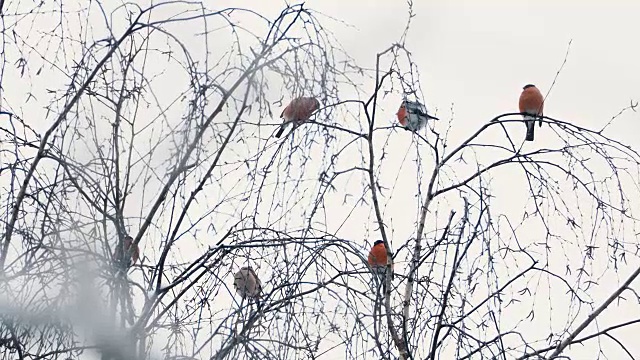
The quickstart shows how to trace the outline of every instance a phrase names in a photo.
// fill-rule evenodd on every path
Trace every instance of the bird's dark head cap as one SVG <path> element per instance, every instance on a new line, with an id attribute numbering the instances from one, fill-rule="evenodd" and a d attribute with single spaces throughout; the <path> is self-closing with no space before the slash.
<path id="1" fill-rule="evenodd" d="M 378 240 L 374 242 L 374 246 L 376 246 L 380 244 L 384 244 L 384 241 L 382 240 Z"/>
<path id="2" fill-rule="evenodd" d="M 536 86 L 532 84 L 528 84 L 524 86 L 523 89 L 524 90 L 531 87 L 535 87 Z"/>

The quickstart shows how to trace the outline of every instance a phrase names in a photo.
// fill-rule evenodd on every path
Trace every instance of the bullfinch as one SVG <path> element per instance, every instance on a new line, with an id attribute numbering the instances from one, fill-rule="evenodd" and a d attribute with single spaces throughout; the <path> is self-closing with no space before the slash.
<path id="1" fill-rule="evenodd" d="M 131 265 L 136 263 L 139 258 L 140 253 L 138 245 L 134 245 L 133 242 L 134 239 L 129 235 L 126 235 L 124 239 L 123 243 L 125 258 L 125 262 L 128 264 L 127 267 Z M 131 260 L 131 262 L 128 261 Z"/>
<path id="2" fill-rule="evenodd" d="M 544 97 L 536 86 L 532 84 L 527 84 L 523 89 L 519 99 L 519 109 L 523 116 L 527 131 L 525 141 L 534 141 L 534 132 L 535 118 L 543 116 Z M 539 126 L 542 126 L 542 119 L 540 117 Z"/>
<path id="3" fill-rule="evenodd" d="M 415 102 L 404 100 L 401 105 L 396 115 L 400 124 L 407 129 L 414 132 L 419 130 L 425 126 L 429 119 L 438 120 L 438 118 L 430 115 L 428 115 L 426 107 L 418 102 Z"/>
<path id="4" fill-rule="evenodd" d="M 298 125 L 302 122 L 308 120 L 315 111 L 319 109 L 320 105 L 319 101 L 313 97 L 300 97 L 291 101 L 284 109 L 280 117 L 283 119 L 283 123 L 275 136 L 276 138 L 280 138 L 285 129 L 289 123 L 293 123 L 294 126 Z"/>
<path id="5" fill-rule="evenodd" d="M 378 274 L 382 277 L 386 276 L 385 275 L 387 263 L 387 251 L 384 244 L 383 240 L 376 240 L 374 244 L 369 253 L 368 258 L 368 262 L 374 272 Z M 393 260 L 392 258 L 391 266 L 392 276 L 393 280 Z"/>
<path id="6" fill-rule="evenodd" d="M 243 267 L 235 274 L 234 279 L 234 287 L 239 295 L 244 299 L 246 298 L 253 299 L 257 299 L 260 297 L 262 290 L 261 283 L 258 277 L 254 271 L 251 267 Z"/>

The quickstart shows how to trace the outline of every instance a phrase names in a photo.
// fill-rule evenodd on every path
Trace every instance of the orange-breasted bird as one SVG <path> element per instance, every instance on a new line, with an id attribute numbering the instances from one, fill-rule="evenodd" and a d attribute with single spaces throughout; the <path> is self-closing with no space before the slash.
<path id="1" fill-rule="evenodd" d="M 320 103 L 315 97 L 300 97 L 292 100 L 285 108 L 280 116 L 283 120 L 283 123 L 275 136 L 276 138 L 280 137 L 289 123 L 293 123 L 294 126 L 309 119 L 314 112 L 320 108 Z"/>
<path id="2" fill-rule="evenodd" d="M 133 246 L 133 240 L 134 240 L 130 235 L 126 235 L 123 242 L 125 256 L 127 263 L 130 258 L 131 260 L 131 264 L 132 264 L 136 263 L 139 258 L 140 252 L 139 254 L 139 249 L 138 245 Z"/>
<path id="3" fill-rule="evenodd" d="M 438 118 L 428 114 L 426 107 L 418 102 L 415 102 L 404 100 L 401 105 L 396 115 L 400 124 L 407 129 L 413 131 L 417 131 L 426 125 L 429 119 L 439 120 Z"/>
<path id="4" fill-rule="evenodd" d="M 544 97 L 536 86 L 532 84 L 527 84 L 523 89 L 519 99 L 519 109 L 521 113 L 525 113 L 523 116 L 527 130 L 525 141 L 534 141 L 534 131 L 535 119 L 543 115 Z M 539 121 L 539 126 L 542 126 L 542 117 Z"/>
<path id="5" fill-rule="evenodd" d="M 234 287 L 238 293 L 243 299 L 247 298 L 252 299 L 258 299 L 261 295 L 262 290 L 261 283 L 257 275 L 254 270 L 250 267 L 243 267 L 235 274 L 234 279 Z"/>
<path id="6" fill-rule="evenodd" d="M 379 275 L 384 276 L 386 272 L 387 260 L 387 251 L 384 244 L 383 240 L 376 240 L 374 244 L 369 253 L 368 258 L 368 262 L 374 272 L 378 273 Z M 393 280 L 393 260 L 392 258 L 391 266 L 392 276 Z"/>

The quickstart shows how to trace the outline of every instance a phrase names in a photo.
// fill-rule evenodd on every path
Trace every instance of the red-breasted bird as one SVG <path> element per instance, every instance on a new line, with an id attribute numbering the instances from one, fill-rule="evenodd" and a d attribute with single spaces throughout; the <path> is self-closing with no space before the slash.
<path id="1" fill-rule="evenodd" d="M 295 126 L 304 121 L 308 120 L 314 112 L 320 108 L 320 103 L 315 97 L 300 97 L 299 98 L 293 99 L 284 109 L 280 117 L 283 119 L 283 123 L 275 136 L 276 138 L 280 137 L 289 123 L 293 123 Z"/>
<path id="2" fill-rule="evenodd" d="M 252 299 L 258 299 L 261 295 L 262 290 L 261 283 L 257 275 L 251 267 L 243 267 L 235 274 L 234 279 L 234 287 L 238 293 L 243 299 L 247 298 Z"/>
<path id="3" fill-rule="evenodd" d="M 396 115 L 400 124 L 407 129 L 413 131 L 418 131 L 426 125 L 429 119 L 438 120 L 438 118 L 428 114 L 426 107 L 418 102 L 415 102 L 404 100 L 401 105 Z"/>
<path id="4" fill-rule="evenodd" d="M 525 141 L 534 141 L 534 131 L 535 119 L 543 115 L 544 97 L 536 86 L 528 83 L 523 89 L 519 99 L 519 109 L 521 113 L 527 113 L 523 116 L 527 130 Z M 542 117 L 539 121 L 539 126 L 542 126 Z"/>
<path id="5" fill-rule="evenodd" d="M 384 276 L 386 271 L 387 261 L 387 251 L 384 244 L 383 240 L 376 240 L 374 244 L 369 253 L 368 258 L 368 262 L 374 272 L 378 273 L 379 275 Z M 392 276 L 393 280 L 393 260 L 392 258 L 391 266 Z"/>
<path id="6" fill-rule="evenodd" d="M 134 240 L 130 235 L 126 235 L 123 242 L 124 250 L 126 261 L 131 260 L 131 264 L 135 264 L 139 258 L 140 254 L 138 245 L 133 246 L 133 240 Z"/>

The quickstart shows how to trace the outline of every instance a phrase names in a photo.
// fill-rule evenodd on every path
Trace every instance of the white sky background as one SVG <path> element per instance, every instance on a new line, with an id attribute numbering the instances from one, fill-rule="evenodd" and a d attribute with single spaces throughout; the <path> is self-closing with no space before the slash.
<path id="1" fill-rule="evenodd" d="M 545 104 L 545 115 L 593 128 L 600 128 L 632 100 L 640 100 L 640 51 L 638 45 L 640 6 L 632 1 L 536 1 L 418 1 L 414 2 L 414 14 L 406 44 L 419 68 L 421 85 L 428 107 L 444 120 L 455 119 L 449 140 L 454 145 L 498 114 L 517 111 L 517 100 L 523 85 L 534 82 L 545 95 L 565 56 L 569 41 L 573 40 L 566 64 Z M 399 39 L 404 29 L 407 17 L 406 1 L 356 1 L 310 0 L 305 6 L 353 25 L 349 28 L 324 18 L 324 24 L 338 39 L 349 54 L 363 67 L 374 67 L 375 54 Z M 513 180 L 508 169 L 493 175 L 493 185 L 498 198 L 494 200 L 495 209 L 517 212 L 522 210 L 520 175 Z M 608 135 L 640 149 L 638 137 L 640 113 L 626 111 L 608 130 Z M 629 266 L 623 266 L 618 278 L 612 273 L 598 280 L 600 284 L 590 295 L 597 307 L 638 264 L 637 259 L 629 257 Z M 640 307 L 631 304 L 638 302 L 627 293 L 629 301 L 608 310 L 601 319 L 604 326 L 640 317 Z M 276 17 L 286 3 L 277 1 L 219 1 L 215 7 L 229 5 L 249 7 L 270 18 Z M 399 186 L 397 198 L 386 206 L 385 214 L 392 218 L 404 218 L 404 202 L 413 197 L 415 189 Z M 390 161 L 400 163 L 407 152 L 408 133 L 394 134 L 388 148 Z M 406 221 L 394 220 L 394 247 L 398 247 L 409 234 L 416 207 L 415 200 Z M 393 124 L 400 96 L 393 95 L 381 103 L 378 121 Z M 636 326 L 615 333 L 633 354 L 640 354 Z M 582 346 L 576 345 L 565 353 L 575 359 L 596 359 L 595 340 Z M 364 255 L 370 238 L 351 225 L 338 233 L 355 241 L 361 240 Z M 328 222 L 335 230 L 347 214 L 347 209 L 333 208 Z M 611 359 L 625 358 L 618 346 L 605 339 L 602 346 L 608 349 Z M 527 147 L 545 146 L 545 132 L 551 131 L 546 127 L 536 129 L 536 141 Z M 140 245 L 148 256 L 157 256 L 157 248 L 145 238 Z M 203 248 L 196 245 L 191 255 L 188 244 L 180 256 L 185 259 L 196 258 Z M 401 174 L 400 184 L 415 184 L 415 173 Z M 37 115 L 41 110 L 22 107 L 26 118 L 45 118 Z M 371 222 L 372 214 L 363 213 L 349 219 L 352 225 L 361 218 Z M 596 274 L 602 273 L 607 263 L 595 264 Z M 490 142 L 497 133 L 491 133 L 481 139 Z M 553 305 L 565 312 L 564 303 Z M 581 335 L 591 334 L 595 328 L 591 327 Z M 139 209 L 130 208 L 131 214 L 137 214 Z M 44 123 L 36 121 L 31 126 L 37 127 Z M 281 94 L 273 92 L 272 98 L 277 99 Z M 260 276 L 270 277 L 267 269 Z M 7 92 L 7 79 L 2 85 Z M 276 105 L 272 112 L 280 114 Z M 173 90 L 168 85 L 167 96 Z M 529 310 L 523 309 L 522 318 Z M 236 148 L 241 155 L 243 147 Z M 524 137 L 523 125 L 519 130 Z"/>

